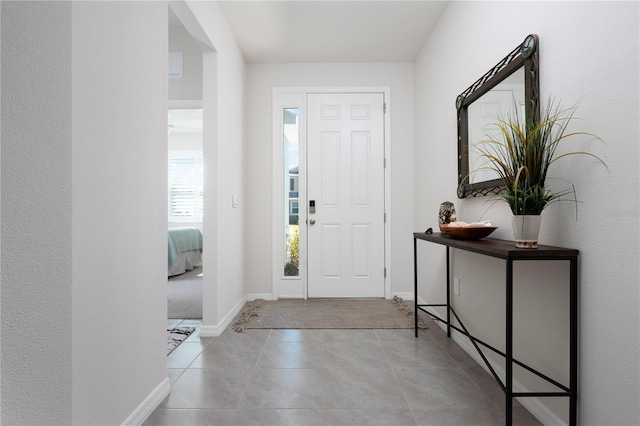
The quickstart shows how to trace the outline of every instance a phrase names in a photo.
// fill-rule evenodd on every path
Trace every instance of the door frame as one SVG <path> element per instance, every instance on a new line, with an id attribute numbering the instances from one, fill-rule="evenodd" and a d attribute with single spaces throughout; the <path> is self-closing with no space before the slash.
<path id="1" fill-rule="evenodd" d="M 391 235 L 391 167 L 390 91 L 390 87 L 364 87 L 350 86 L 346 87 L 298 87 L 294 88 L 278 87 L 272 89 L 272 166 L 272 290 L 271 299 L 288 298 L 307 299 L 307 231 L 306 226 L 299 227 L 299 244 L 300 264 L 298 277 L 284 277 L 284 226 L 282 218 L 284 217 L 284 193 L 283 176 L 284 164 L 282 112 L 284 108 L 299 108 L 299 114 L 299 201 L 299 224 L 306 224 L 307 215 L 306 173 L 307 169 L 306 158 L 307 133 L 306 129 L 307 99 L 308 94 L 352 93 L 356 94 L 373 93 L 382 93 L 385 103 L 384 126 L 384 154 L 386 166 L 384 172 L 384 206 L 386 218 L 384 226 L 384 261 L 385 265 L 384 284 L 384 298 L 391 299 L 390 279 L 391 275 L 391 251 L 390 247 Z"/>
<path id="2" fill-rule="evenodd" d="M 219 111 L 223 106 L 219 105 L 219 58 L 215 45 L 185 0 L 170 1 L 168 6 L 176 15 L 184 27 L 202 51 L 202 67 L 203 73 L 202 88 L 201 106 L 203 110 L 203 152 L 204 168 L 215 172 L 205 175 L 204 208 L 206 218 L 203 217 L 202 228 L 204 249 L 202 257 L 207 270 L 218 271 L 220 253 L 217 242 L 220 195 L 218 181 L 217 166 L 219 159 L 219 150 L 218 146 L 220 142 L 218 117 Z M 217 301 L 222 290 L 218 284 L 218 273 L 203 273 L 202 282 L 203 325 L 199 335 L 206 337 L 215 337 L 220 335 L 226 326 L 220 312 Z"/>

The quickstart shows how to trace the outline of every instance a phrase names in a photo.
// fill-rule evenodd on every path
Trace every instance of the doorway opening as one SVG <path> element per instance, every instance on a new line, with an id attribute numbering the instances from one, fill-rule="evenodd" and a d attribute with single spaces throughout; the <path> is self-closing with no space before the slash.
<path id="1" fill-rule="evenodd" d="M 203 203 L 204 193 L 204 178 L 202 108 L 170 108 L 168 114 L 168 257 L 169 261 L 168 278 L 168 320 L 202 320 L 202 287 L 203 266 L 202 261 L 203 237 L 202 230 L 204 211 Z"/>
<path id="2" fill-rule="evenodd" d="M 187 320 L 203 321 L 203 260 L 205 196 L 205 170 L 203 90 L 203 50 L 170 5 L 168 11 L 168 111 L 167 122 L 168 128 L 167 177 L 168 257 L 167 317 L 170 323 Z"/>

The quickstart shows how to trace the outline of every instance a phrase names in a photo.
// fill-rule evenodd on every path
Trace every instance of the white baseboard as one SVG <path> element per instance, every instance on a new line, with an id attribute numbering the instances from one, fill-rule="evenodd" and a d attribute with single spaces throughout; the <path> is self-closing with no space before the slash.
<path id="1" fill-rule="evenodd" d="M 145 399 L 122 424 L 127 426 L 131 425 L 133 426 L 142 425 L 143 423 L 167 396 L 170 392 L 171 387 L 169 378 L 165 378 Z"/>
<path id="2" fill-rule="evenodd" d="M 269 300 L 273 300 L 273 295 L 270 293 L 258 294 L 249 294 L 241 299 L 225 317 L 216 325 L 203 325 L 199 334 L 203 337 L 219 337 L 231 323 L 236 316 L 248 301 L 253 301 L 257 299 Z"/>
<path id="3" fill-rule="evenodd" d="M 395 296 L 397 296 L 401 298 L 406 301 L 407 300 L 413 301 L 414 299 L 414 293 L 412 292 L 394 292 L 393 294 L 392 292 L 392 297 Z"/>
<path id="4" fill-rule="evenodd" d="M 223 319 L 216 325 L 203 325 L 200 332 L 200 336 L 205 337 L 219 337 L 244 306 L 247 301 L 247 297 L 243 297 Z"/>
<path id="5" fill-rule="evenodd" d="M 274 295 L 271 293 L 254 293 L 252 294 L 248 294 L 247 297 L 247 301 L 254 301 L 258 299 L 266 300 L 268 301 L 275 300 Z M 285 296 L 281 296 L 281 298 L 286 298 Z"/>
<path id="6" fill-rule="evenodd" d="M 537 397 L 529 397 L 525 398 L 519 398 L 518 402 L 523 406 L 544 425 L 553 425 L 566 426 L 566 423 L 554 413 Z M 455 330 L 451 330 L 452 339 L 466 352 L 486 371 L 491 374 L 488 368 L 469 339 L 465 335 L 460 333 Z M 492 367 L 500 379 L 504 382 L 506 374 L 504 368 L 489 359 Z M 513 392 L 529 392 L 521 383 L 514 379 L 513 384 Z M 435 321 L 441 328 L 446 331 L 446 324 L 440 321 Z M 426 310 L 436 314 L 436 310 L 427 306 Z M 427 304 L 424 300 L 418 297 L 418 304 Z"/>

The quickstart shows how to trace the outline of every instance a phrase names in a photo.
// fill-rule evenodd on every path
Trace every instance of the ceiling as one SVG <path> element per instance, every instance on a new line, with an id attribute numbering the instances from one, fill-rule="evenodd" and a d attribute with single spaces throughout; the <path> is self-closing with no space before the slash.
<path id="1" fill-rule="evenodd" d="M 227 19 L 247 62 L 252 63 L 350 62 L 413 62 L 447 5 L 447 1 L 418 0 L 364 1 L 293 0 L 285 1 L 252 1 L 237 0 L 218 2 Z"/>

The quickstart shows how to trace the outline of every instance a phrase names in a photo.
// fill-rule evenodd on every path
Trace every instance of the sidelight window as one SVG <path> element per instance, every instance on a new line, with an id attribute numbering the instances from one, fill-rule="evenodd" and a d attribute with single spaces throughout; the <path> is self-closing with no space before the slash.
<path id="1" fill-rule="evenodd" d="M 285 108 L 283 111 L 283 145 L 284 159 L 283 182 L 285 205 L 283 210 L 285 214 L 284 220 L 285 244 L 284 250 L 285 254 L 284 275 L 288 277 L 299 277 L 299 191 L 298 187 L 299 177 L 299 128 L 298 124 L 299 112 L 299 108 Z"/>

